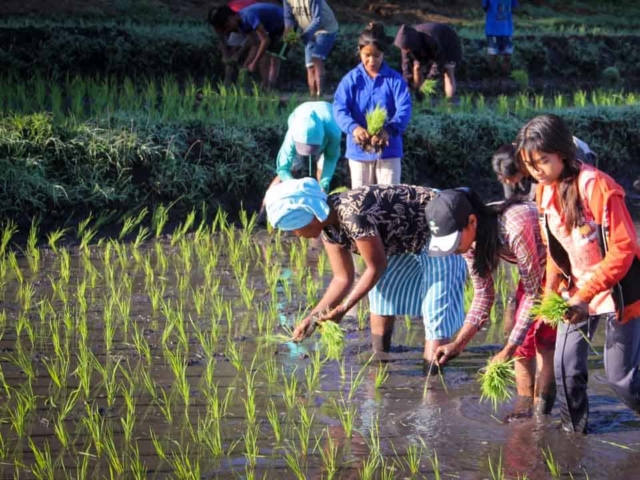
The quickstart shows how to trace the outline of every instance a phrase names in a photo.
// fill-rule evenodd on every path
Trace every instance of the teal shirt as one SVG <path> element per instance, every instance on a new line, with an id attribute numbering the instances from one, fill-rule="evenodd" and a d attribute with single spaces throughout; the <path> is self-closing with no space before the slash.
<path id="1" fill-rule="evenodd" d="M 298 106 L 290 115 L 288 119 L 288 129 L 277 157 L 277 174 L 283 181 L 293 178 L 291 168 L 297 154 L 295 144 L 297 142 L 321 146 L 321 152 L 324 157 L 324 162 L 320 184 L 324 191 L 328 191 L 340 154 L 340 142 L 342 133 L 333 116 L 332 104 L 319 100 L 318 102 L 306 102 Z"/>

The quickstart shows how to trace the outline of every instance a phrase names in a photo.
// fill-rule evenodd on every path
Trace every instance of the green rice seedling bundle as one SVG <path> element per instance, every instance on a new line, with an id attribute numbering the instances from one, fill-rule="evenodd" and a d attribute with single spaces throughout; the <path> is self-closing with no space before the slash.
<path id="1" fill-rule="evenodd" d="M 378 105 L 372 110 L 367 112 L 365 116 L 367 126 L 367 130 L 370 135 L 377 135 L 382 130 L 387 119 L 387 110 L 379 105 Z"/>
<path id="2" fill-rule="evenodd" d="M 486 367 L 481 370 L 479 376 L 479 381 L 481 385 L 481 402 L 487 399 L 491 401 L 494 411 L 497 411 L 498 404 L 506 401 L 512 397 L 512 390 L 515 385 L 515 373 L 514 368 L 515 358 L 507 361 L 489 361 Z"/>
<path id="3" fill-rule="evenodd" d="M 292 46 L 296 45 L 300 43 L 300 37 L 296 31 L 292 29 L 287 32 L 286 33 L 283 37 L 283 41 L 288 45 Z"/>
<path id="4" fill-rule="evenodd" d="M 558 293 L 550 293 L 552 294 L 545 295 L 544 298 L 533 306 L 531 310 L 531 314 L 536 317 L 541 317 L 544 322 L 555 328 L 563 321 L 563 318 L 569 308 L 569 304 Z"/>
<path id="5" fill-rule="evenodd" d="M 341 357 L 345 344 L 345 336 L 344 332 L 337 322 L 329 320 L 317 323 L 317 328 L 321 335 L 320 342 L 326 353 L 328 359 L 337 360 Z"/>
<path id="6" fill-rule="evenodd" d="M 371 153 L 381 153 L 386 146 L 386 142 L 377 141 L 378 139 L 377 135 L 380 134 L 383 129 L 387 119 L 387 110 L 379 105 L 378 105 L 372 110 L 368 111 L 365 115 L 367 130 L 370 136 L 366 141 L 359 144 L 364 151 Z M 371 137 L 376 137 L 376 141 L 375 140 Z"/>
<path id="7" fill-rule="evenodd" d="M 436 93 L 437 81 L 433 79 L 428 79 L 424 81 L 420 87 L 420 93 L 426 98 L 433 96 Z"/>

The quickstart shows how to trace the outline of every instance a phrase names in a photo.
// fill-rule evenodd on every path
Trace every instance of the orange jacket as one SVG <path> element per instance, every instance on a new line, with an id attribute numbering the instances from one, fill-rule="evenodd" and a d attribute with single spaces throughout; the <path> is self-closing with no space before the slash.
<path id="1" fill-rule="evenodd" d="M 623 322 L 640 316 L 640 250 L 634 225 L 624 200 L 624 191 L 611 177 L 589 165 L 583 165 L 578 180 L 580 196 L 583 203 L 583 208 L 588 208 L 593 216 L 598 227 L 598 241 L 602 254 L 602 258 L 591 276 L 576 293 L 588 304 L 598 293 L 611 291 L 619 317 Z M 571 274 L 571 266 L 568 261 L 568 256 L 562 248 L 558 248 L 559 243 L 548 239 L 551 231 L 544 227 L 548 241 L 547 284 L 553 289 L 562 277 L 569 278 Z M 545 213 L 543 198 L 554 195 L 552 199 L 557 210 L 560 211 L 558 199 L 555 195 L 555 186 L 537 185 L 536 200 L 541 213 Z M 583 178 L 590 178 L 590 183 L 585 187 L 586 183 Z"/>

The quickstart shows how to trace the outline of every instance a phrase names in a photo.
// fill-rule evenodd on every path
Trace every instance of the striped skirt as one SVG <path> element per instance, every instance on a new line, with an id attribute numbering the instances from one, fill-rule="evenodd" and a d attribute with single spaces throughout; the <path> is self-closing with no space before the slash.
<path id="1" fill-rule="evenodd" d="M 457 255 L 442 257 L 430 257 L 424 251 L 418 254 L 405 254 L 388 257 L 388 266 L 382 277 L 369 293 L 370 312 L 379 315 L 399 315 L 422 316 L 427 340 L 438 340 L 452 337 L 454 333 L 462 327 L 465 314 L 464 309 L 463 294 L 467 273 L 466 264 L 461 256 Z"/>

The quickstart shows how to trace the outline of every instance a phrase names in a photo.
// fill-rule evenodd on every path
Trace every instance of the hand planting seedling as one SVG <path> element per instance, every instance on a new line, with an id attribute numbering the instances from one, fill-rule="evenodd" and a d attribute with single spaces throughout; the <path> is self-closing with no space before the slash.
<path id="1" fill-rule="evenodd" d="M 487 399 L 491 401 L 494 411 L 497 411 L 498 404 L 506 401 L 512 397 L 512 390 L 515 385 L 515 374 L 514 365 L 516 358 L 506 361 L 493 361 L 489 360 L 487 366 L 481 370 L 478 379 L 481 385 L 481 394 L 480 401 Z"/>

